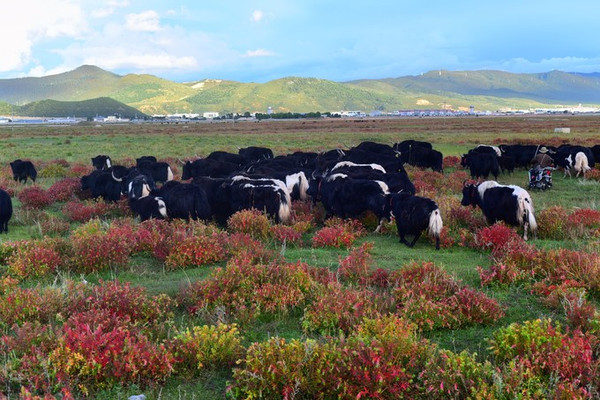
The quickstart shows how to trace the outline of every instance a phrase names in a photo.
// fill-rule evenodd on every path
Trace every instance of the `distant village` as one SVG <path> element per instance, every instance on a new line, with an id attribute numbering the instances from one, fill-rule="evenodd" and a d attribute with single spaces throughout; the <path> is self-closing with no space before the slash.
<path id="1" fill-rule="evenodd" d="M 417 109 L 397 110 L 388 112 L 377 110 L 367 112 L 359 110 L 345 110 L 322 113 L 275 113 L 270 106 L 265 113 L 231 113 L 221 114 L 217 112 L 191 113 L 157 114 L 153 115 L 149 118 L 124 118 L 118 115 L 104 116 L 97 116 L 93 118 L 64 117 L 54 118 L 12 116 L 0 116 L 0 125 L 15 124 L 48 124 L 52 125 L 73 124 L 88 122 L 99 124 L 139 123 L 186 123 L 207 121 L 212 122 L 237 120 L 236 121 L 271 119 L 312 118 L 383 118 L 406 117 L 440 117 L 525 115 L 532 114 L 536 115 L 561 114 L 600 114 L 600 108 L 577 105 L 579 106 L 514 110 L 488 111 L 477 111 L 473 105 L 468 110 L 438 109 Z"/>

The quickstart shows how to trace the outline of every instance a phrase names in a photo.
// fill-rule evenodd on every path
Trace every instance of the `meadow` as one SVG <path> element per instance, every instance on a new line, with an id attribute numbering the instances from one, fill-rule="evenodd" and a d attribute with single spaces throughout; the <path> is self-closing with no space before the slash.
<path id="1" fill-rule="evenodd" d="M 458 157 L 479 143 L 575 144 L 600 145 L 600 116 L 538 116 L 281 121 L 174 124 L 43 126 L 0 126 L 0 186 L 11 194 L 15 211 L 7 234 L 0 237 L 0 393 L 9 398 L 123 398 L 144 392 L 148 399 L 300 398 L 592 398 L 599 395 L 600 315 L 598 311 L 600 275 L 600 170 L 591 171 L 586 179 L 564 178 L 561 170 L 554 173 L 554 186 L 546 192 L 531 192 L 540 228 L 537 237 L 524 243 L 515 229 L 498 224 L 488 228 L 479 210 L 460 206 L 460 190 L 468 174 L 458 165 Z M 421 238 L 413 249 L 400 244 L 391 223 L 379 234 L 373 233 L 374 220 L 368 215 L 358 221 L 324 220 L 322 209 L 300 202 L 294 205 L 295 220 L 289 226 L 278 226 L 259 213 L 241 212 L 224 227 L 177 221 L 138 222 L 129 211 L 126 201 L 108 205 L 89 200 L 78 188 L 79 177 L 92 171 L 90 157 L 107 153 L 116 164 L 133 165 L 136 157 L 149 154 L 170 162 L 177 177 L 181 174 L 180 161 L 254 145 L 271 147 L 275 154 L 347 148 L 367 140 L 391 144 L 407 139 L 427 140 L 445 156 L 444 174 L 406 168 L 420 195 L 435 199 L 442 211 L 445 228 L 441 249 L 437 252 L 428 238 Z M 39 172 L 37 183 L 17 184 L 12 178 L 8 162 L 18 158 L 34 161 Z M 500 175 L 499 182 L 526 187 L 528 171 Z M 556 127 L 571 127 L 571 134 L 554 134 Z"/>

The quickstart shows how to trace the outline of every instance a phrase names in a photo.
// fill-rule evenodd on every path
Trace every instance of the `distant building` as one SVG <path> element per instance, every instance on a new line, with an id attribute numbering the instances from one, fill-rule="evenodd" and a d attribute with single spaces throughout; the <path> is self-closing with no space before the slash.
<path id="1" fill-rule="evenodd" d="M 203 115 L 203 117 L 207 119 L 211 119 L 218 118 L 219 116 L 219 112 L 204 112 Z"/>

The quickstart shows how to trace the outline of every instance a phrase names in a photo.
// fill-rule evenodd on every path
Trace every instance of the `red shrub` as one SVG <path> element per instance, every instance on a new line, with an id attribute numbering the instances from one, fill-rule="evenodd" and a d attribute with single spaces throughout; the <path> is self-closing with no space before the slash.
<path id="1" fill-rule="evenodd" d="M 600 226 L 600 211 L 592 209 L 576 209 L 567 217 L 567 231 L 571 237 L 578 238 L 595 234 L 595 232 Z"/>
<path id="2" fill-rule="evenodd" d="M 343 247 L 347 248 L 351 246 L 357 238 L 363 236 L 366 232 L 362 224 L 357 220 L 348 220 L 344 221 L 338 218 L 331 218 L 326 221 L 326 226 L 315 233 L 312 239 L 312 243 L 313 247 Z"/>
<path id="3" fill-rule="evenodd" d="M 506 328 L 502 328 L 494 333 L 491 350 L 498 361 L 513 360 L 519 364 L 528 366 L 531 374 L 548 377 L 557 376 L 561 381 L 573 383 L 584 388 L 594 380 L 597 366 L 594 360 L 591 341 L 592 337 L 586 336 L 579 331 L 575 331 L 570 334 L 562 332 L 560 324 L 552 324 L 550 320 L 536 320 L 534 321 L 526 321 L 522 324 L 513 324 Z"/>
<path id="4" fill-rule="evenodd" d="M 445 179 L 442 186 L 446 192 L 455 193 L 461 193 L 464 186 L 464 182 L 469 179 L 469 174 L 465 171 L 460 170 L 445 174 Z"/>
<path id="5" fill-rule="evenodd" d="M 444 224 L 452 228 L 456 228 L 461 227 L 471 229 L 475 229 L 485 227 L 486 223 L 481 214 L 477 209 L 471 207 L 467 207 L 459 205 L 452 205 L 450 209 L 448 217 L 444 219 Z"/>
<path id="6" fill-rule="evenodd" d="M 299 227 L 302 227 L 302 233 L 306 231 L 311 228 L 315 228 L 316 224 L 322 222 L 323 219 L 317 207 L 313 207 L 312 203 L 309 199 L 305 201 L 294 201 L 292 205 L 292 221 L 294 221 L 294 225 L 298 224 Z"/>
<path id="7" fill-rule="evenodd" d="M 270 234 L 273 239 L 278 243 L 282 244 L 283 243 L 295 245 L 301 244 L 302 236 L 302 232 L 296 229 L 296 224 L 293 226 L 289 226 L 277 224 L 270 227 Z"/>
<path id="8" fill-rule="evenodd" d="M 475 242 L 477 247 L 483 250 L 490 249 L 495 256 L 504 254 L 507 248 L 511 246 L 516 242 L 522 240 L 515 230 L 502 223 L 497 223 L 489 227 L 483 228 L 476 233 L 475 238 Z"/>
<path id="9" fill-rule="evenodd" d="M 51 353 L 49 358 L 58 382 L 62 385 L 78 390 L 84 395 L 88 395 L 96 390 L 117 385 L 123 385 L 135 383 L 143 387 L 152 386 L 163 383 L 172 371 L 174 359 L 164 346 L 155 344 L 138 328 L 130 322 L 128 318 L 121 318 L 107 310 L 95 310 L 75 314 L 66 321 L 63 328 L 64 334 L 59 340 L 57 348 Z"/>
<path id="10" fill-rule="evenodd" d="M 445 156 L 443 159 L 443 167 L 444 169 L 449 168 L 456 168 L 460 167 L 461 160 L 460 157 L 456 156 Z"/>
<path id="11" fill-rule="evenodd" d="M 600 226 L 600 211 L 593 209 L 576 209 L 568 216 L 567 221 L 569 225 L 580 225 L 584 227 L 596 227 Z"/>
<path id="12" fill-rule="evenodd" d="M 149 252 L 151 255 L 159 260 L 164 261 L 170 252 L 174 242 L 174 236 L 175 226 L 168 221 L 155 219 L 151 219 L 143 222 L 139 225 L 135 233 L 136 237 L 135 241 L 136 245 L 133 250 L 135 252 Z"/>
<path id="13" fill-rule="evenodd" d="M 543 210 L 536 214 L 536 219 L 538 226 L 538 237 L 545 239 L 564 239 L 566 233 L 564 228 L 568 217 L 567 211 L 562 206 L 552 206 Z"/>
<path id="14" fill-rule="evenodd" d="M 84 273 L 95 272 L 112 267 L 123 266 L 127 263 L 131 251 L 131 247 L 127 241 L 124 241 L 120 238 L 106 233 L 102 228 L 99 220 L 92 220 L 74 231 L 71 236 L 73 254 L 70 261 L 71 268 L 75 271 Z"/>
<path id="15" fill-rule="evenodd" d="M 69 201 L 62 207 L 62 211 L 68 220 L 75 222 L 87 222 L 93 218 L 103 216 L 110 209 L 109 205 L 103 202 L 87 201 L 82 202 L 77 200 Z"/>
<path id="16" fill-rule="evenodd" d="M 67 176 L 77 178 L 90 174 L 93 170 L 94 169 L 90 162 L 90 165 L 77 163 L 76 164 L 72 164 L 67 172 Z"/>
<path id="17" fill-rule="evenodd" d="M 67 201 L 75 197 L 76 192 L 77 193 L 81 186 L 79 180 L 75 178 L 65 178 L 55 183 L 48 189 L 48 193 L 51 198 L 53 202 L 62 202 Z"/>
<path id="18" fill-rule="evenodd" d="M 335 374 L 327 380 L 336 384 L 330 386 L 336 387 L 337 398 L 350 398 L 354 399 L 365 398 L 387 399 L 406 398 L 418 398 L 420 380 L 418 376 L 424 369 L 431 352 L 429 344 L 423 340 L 419 340 L 415 332 L 415 326 L 396 316 L 389 316 L 373 319 L 364 319 L 354 334 L 340 344 L 338 356 L 334 360 Z"/>
<path id="19" fill-rule="evenodd" d="M 10 390 L 10 386 L 21 387 L 22 393 L 24 387 L 32 391 L 40 393 L 51 393 L 55 383 L 48 373 L 48 356 L 57 343 L 57 333 L 47 325 L 43 325 L 38 322 L 33 323 L 27 322 L 21 326 L 13 325 L 8 334 L 0 337 L 0 351 L 5 361 L 0 379 L 4 388 Z"/>
<path id="20" fill-rule="evenodd" d="M 46 207 L 52 203 L 52 199 L 48 192 L 42 188 L 38 186 L 31 186 L 23 189 L 19 192 L 18 197 L 23 207 L 27 209 L 40 209 Z"/>
<path id="21" fill-rule="evenodd" d="M 8 273 L 13 276 L 23 279 L 34 277 L 41 277 L 56 272 L 56 270 L 61 263 L 61 258 L 59 254 L 48 241 L 37 241 L 35 242 L 29 242 L 17 248 L 16 252 L 11 255 L 8 261 Z"/>
<path id="22" fill-rule="evenodd" d="M 303 304 L 313 283 L 305 265 L 301 263 L 288 263 L 280 261 L 275 261 L 268 265 L 241 263 L 230 261 L 224 269 L 218 267 L 210 277 L 204 280 L 192 283 L 189 287 L 182 289 L 179 296 L 180 301 L 191 313 L 212 312 L 216 309 L 222 309 L 225 313 L 243 321 L 252 319 L 262 314 L 286 313 L 290 310 Z"/>
<path id="23" fill-rule="evenodd" d="M 98 285 L 72 286 L 69 292 L 67 311 L 69 315 L 84 311 L 105 310 L 109 311 L 120 318 L 128 318 L 132 323 L 155 324 L 161 324 L 172 317 L 175 304 L 167 295 L 149 296 L 145 288 L 133 286 L 128 282 L 122 283 L 117 280 L 113 281 L 101 281 Z"/>
<path id="24" fill-rule="evenodd" d="M 224 260 L 228 253 L 225 251 L 223 235 L 213 235 L 211 236 L 194 236 L 188 237 L 176 243 L 171 249 L 165 260 L 165 269 L 172 270 L 179 268 L 196 267 Z"/>
<path id="25" fill-rule="evenodd" d="M 449 248 L 455 245 L 456 244 L 456 240 L 451 236 L 448 227 L 444 226 L 441 231 L 439 241 L 440 239 L 440 247 L 443 248 Z M 429 239 L 431 243 L 435 244 L 436 240 L 435 237 L 430 236 Z"/>
<path id="26" fill-rule="evenodd" d="M 268 263 L 273 258 L 274 254 L 271 250 L 267 249 L 264 244 L 260 241 L 252 238 L 250 235 L 242 233 L 235 233 L 228 236 L 226 240 L 226 245 L 228 253 L 232 255 L 232 257 L 245 264 L 249 263 L 254 264 Z"/>
<path id="27" fill-rule="evenodd" d="M 487 323 L 492 322 L 502 317 L 504 313 L 496 301 L 488 298 L 483 293 L 467 288 L 462 288 L 445 272 L 430 262 L 421 264 L 413 263 L 400 270 L 392 271 L 389 279 L 392 286 L 392 295 L 399 313 L 417 324 L 420 328 L 432 330 L 440 327 L 452 328 L 477 323 Z"/>
<path id="28" fill-rule="evenodd" d="M 67 234 L 70 230 L 70 223 L 66 221 L 61 218 L 46 214 L 41 220 L 40 218 L 39 225 L 42 235 L 47 236 L 59 235 L 63 235 Z"/>
<path id="29" fill-rule="evenodd" d="M 338 271 L 338 274 L 341 280 L 345 282 L 350 282 L 362 286 L 370 285 L 372 257 L 370 253 L 375 245 L 371 242 L 364 242 L 361 246 L 351 249 L 348 255 L 344 259 L 340 259 Z"/>
<path id="30" fill-rule="evenodd" d="M 384 311 L 381 298 L 371 291 L 363 288 L 362 289 L 344 288 L 338 283 L 332 283 L 322 289 L 316 300 L 311 303 L 306 307 L 302 321 L 303 329 L 308 332 L 317 332 L 324 335 L 335 335 L 340 331 L 347 334 L 355 329 L 364 317 L 372 317 Z"/>
<path id="31" fill-rule="evenodd" d="M 512 264 L 501 264 L 493 264 L 488 270 L 484 270 L 482 267 L 478 266 L 477 269 L 478 270 L 482 286 L 501 286 L 510 285 L 516 282 L 520 282 L 533 277 L 525 271 L 518 268 Z"/>
<path id="32" fill-rule="evenodd" d="M 22 325 L 25 322 L 32 322 L 37 321 L 46 323 L 53 319 L 64 308 L 64 299 L 59 289 L 50 288 L 22 288 L 16 287 L 9 292 L 3 294 L 0 298 L 0 326 L 10 327 L 14 324 Z"/>
<path id="33" fill-rule="evenodd" d="M 228 229 L 232 232 L 237 233 L 245 233 L 256 239 L 267 239 L 271 224 L 267 216 L 258 210 L 254 209 L 250 209 L 248 210 L 241 210 L 232 215 L 227 222 Z"/>

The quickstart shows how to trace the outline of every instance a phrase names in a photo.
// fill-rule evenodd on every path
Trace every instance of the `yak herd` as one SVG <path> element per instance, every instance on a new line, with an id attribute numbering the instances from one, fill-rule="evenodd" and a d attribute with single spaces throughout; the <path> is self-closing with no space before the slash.
<path id="1" fill-rule="evenodd" d="M 377 232 L 385 220 L 395 219 L 401 243 L 412 247 L 426 229 L 435 240 L 439 250 L 439 238 L 443 224 L 439 209 L 433 200 L 415 195 L 415 188 L 404 168 L 405 164 L 443 172 L 443 155 L 428 142 L 407 140 L 392 145 L 367 141 L 349 149 L 338 149 L 322 152 L 298 152 L 276 156 L 269 148 L 253 146 L 241 149 L 236 153 L 216 151 L 204 158 L 183 162 L 181 180 L 174 180 L 170 165 L 150 155 L 138 158 L 134 166 L 113 165 L 109 155 L 99 155 L 91 159 L 95 171 L 80 178 L 82 191 L 89 190 L 92 197 L 112 202 L 117 201 L 124 195 L 128 198 L 130 208 L 142 221 L 151 218 L 174 218 L 212 220 L 222 225 L 237 211 L 253 208 L 261 210 L 278 222 L 289 222 L 293 200 L 311 200 L 314 204 L 321 202 L 328 216 L 351 218 L 370 210 L 379 220 Z M 517 167 L 529 168 L 534 163 L 550 161 L 554 166 L 564 168 L 565 175 L 584 175 L 600 157 L 600 145 L 591 147 L 564 145 L 559 147 L 528 145 L 479 145 L 462 156 L 460 165 L 469 170 L 472 179 L 487 179 L 491 174 L 496 180 L 501 171 L 511 173 Z M 531 198 L 526 190 L 514 185 L 504 186 L 492 180 L 476 184 L 464 184 L 461 205 L 480 207 L 489 224 L 502 220 L 510 225 L 523 227 L 525 240 L 528 230 L 534 233 L 537 228 Z M 30 161 L 16 160 L 10 163 L 14 180 L 25 183 L 29 179 L 35 181 L 38 172 Z M 7 224 L 12 215 L 12 203 L 9 195 L 0 188 L 0 232 L 7 232 Z M 406 238 L 407 234 L 413 237 L 409 242 Z"/>

